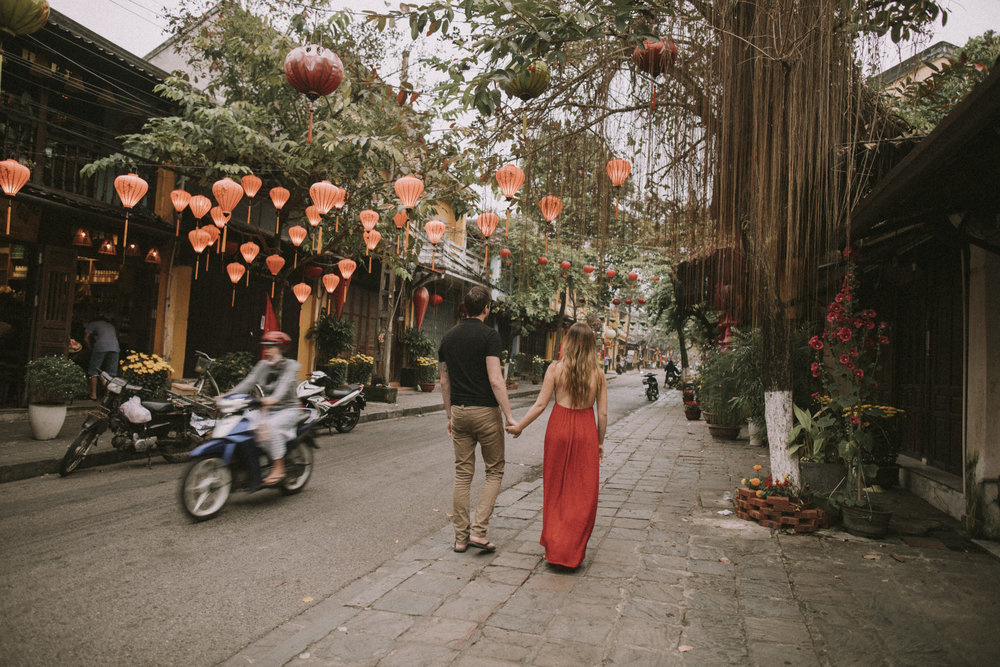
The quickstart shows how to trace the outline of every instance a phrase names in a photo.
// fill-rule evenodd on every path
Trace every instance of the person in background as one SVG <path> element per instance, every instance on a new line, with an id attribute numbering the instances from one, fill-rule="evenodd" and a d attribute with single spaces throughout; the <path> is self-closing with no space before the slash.
<path id="1" fill-rule="evenodd" d="M 555 404 L 545 433 L 543 464 L 543 525 L 540 543 L 545 549 L 545 559 L 550 564 L 576 568 L 583 561 L 587 544 L 596 520 L 599 485 L 599 467 L 603 459 L 603 444 L 607 423 L 607 383 L 598 363 L 593 330 L 586 324 L 578 323 L 569 328 L 565 338 L 564 357 L 548 367 L 539 396 L 521 421 L 506 430 L 516 437 L 545 410 L 551 397 L 555 394 Z"/>
<path id="2" fill-rule="evenodd" d="M 97 381 L 102 370 L 115 378 L 118 373 L 120 348 L 116 330 L 110 316 L 106 313 L 101 313 L 97 318 L 86 325 L 84 331 L 84 344 L 91 349 L 91 356 L 88 370 L 89 384 L 89 396 L 91 400 L 97 400 Z"/>
<path id="3" fill-rule="evenodd" d="M 465 552 L 471 546 L 491 553 L 497 547 L 486 538 L 489 522 L 502 481 L 505 463 L 504 420 L 511 426 L 514 422 L 500 363 L 502 348 L 499 334 L 484 323 L 490 312 L 492 298 L 489 289 L 478 285 L 471 288 L 464 299 L 465 312 L 470 315 L 446 333 L 438 349 L 442 397 L 447 419 L 447 430 L 453 441 L 455 473 L 453 491 L 453 524 L 455 532 L 454 552 Z M 475 523 L 470 525 L 470 489 L 475 469 L 475 454 L 478 441 L 485 468 L 485 478 L 475 512 Z"/>

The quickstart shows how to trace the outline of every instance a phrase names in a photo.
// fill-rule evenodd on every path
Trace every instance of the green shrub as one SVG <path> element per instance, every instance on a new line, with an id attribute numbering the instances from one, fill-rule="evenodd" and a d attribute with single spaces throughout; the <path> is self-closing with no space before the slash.
<path id="1" fill-rule="evenodd" d="M 25 379 L 29 403 L 64 403 L 84 394 L 86 390 L 86 377 L 84 371 L 74 362 L 64 356 L 46 356 L 31 361 L 27 364 Z"/>
<path id="2" fill-rule="evenodd" d="M 417 360 L 417 366 L 419 373 L 420 382 L 429 383 L 433 383 L 437 381 L 438 375 L 438 361 L 432 357 L 419 357 Z"/>
<path id="3" fill-rule="evenodd" d="M 225 392 L 229 390 L 249 374 L 256 362 L 254 355 L 249 352 L 231 352 L 223 355 L 212 365 L 211 372 L 216 381 L 220 391 Z"/>
<path id="4" fill-rule="evenodd" d="M 355 345 L 356 332 L 354 324 L 347 320 L 342 320 L 331 314 L 323 314 L 306 333 L 306 339 L 315 340 L 319 358 L 326 358 L 335 357 L 353 350 Z"/>
<path id="5" fill-rule="evenodd" d="M 405 347 L 411 363 L 416 365 L 416 360 L 421 357 L 432 357 L 436 351 L 437 347 L 435 341 L 418 329 L 414 327 L 409 327 L 403 331 L 400 337 L 400 341 Z"/>
<path id="6" fill-rule="evenodd" d="M 328 360 L 324 371 L 328 375 L 335 386 L 340 386 L 346 383 L 349 364 L 347 360 L 336 357 Z"/>
<path id="7" fill-rule="evenodd" d="M 355 354 L 349 359 L 348 364 L 347 379 L 349 383 L 355 383 L 368 384 L 374 364 L 374 358 L 370 356 L 362 354 Z"/>

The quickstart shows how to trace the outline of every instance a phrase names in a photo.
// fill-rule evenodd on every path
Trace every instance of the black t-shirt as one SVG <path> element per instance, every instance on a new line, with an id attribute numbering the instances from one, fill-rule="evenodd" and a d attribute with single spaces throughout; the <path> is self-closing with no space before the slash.
<path id="1" fill-rule="evenodd" d="M 502 351 L 501 339 L 498 333 L 477 318 L 466 318 L 447 332 L 443 338 L 438 351 L 439 360 L 445 363 L 450 383 L 450 398 L 453 405 L 492 407 L 498 406 L 490 384 L 486 366 L 486 357 L 491 356 L 499 358 Z"/>

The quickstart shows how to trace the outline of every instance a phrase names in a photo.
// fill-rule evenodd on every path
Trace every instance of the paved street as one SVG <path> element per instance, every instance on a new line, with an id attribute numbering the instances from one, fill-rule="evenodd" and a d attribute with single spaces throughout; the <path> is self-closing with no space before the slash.
<path id="1" fill-rule="evenodd" d="M 180 466 L 136 461 L 82 471 L 66 479 L 43 477 L 0 485 L 0 529 L 4 533 L 0 646 L 6 664 L 237 665 L 408 665 L 755 664 L 830 665 L 991 664 L 1000 649 L 1000 562 L 959 538 L 954 523 L 906 493 L 891 494 L 898 505 L 893 534 L 881 543 L 850 537 L 835 528 L 813 536 L 784 535 L 718 512 L 733 508 L 727 496 L 755 462 L 766 464 L 766 450 L 710 439 L 703 422 L 686 422 L 677 392 L 665 392 L 657 403 L 646 404 L 636 373 L 611 380 L 614 422 L 609 429 L 597 525 L 583 566 L 577 571 L 551 569 L 541 559 L 541 423 L 509 445 L 507 475 L 491 534 L 497 554 L 454 554 L 450 549 L 450 450 L 443 446 L 441 414 L 359 425 L 354 434 L 325 438 L 310 487 L 298 497 L 259 494 L 238 496 L 217 519 L 200 525 L 186 522 L 175 502 Z"/>

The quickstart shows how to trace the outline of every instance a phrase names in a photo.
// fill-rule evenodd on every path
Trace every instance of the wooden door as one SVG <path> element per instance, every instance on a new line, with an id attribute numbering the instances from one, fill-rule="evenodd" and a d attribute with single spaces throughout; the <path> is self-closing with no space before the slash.
<path id="1" fill-rule="evenodd" d="M 76 250 L 47 245 L 43 252 L 39 298 L 36 316 L 31 357 L 35 358 L 48 355 L 57 355 L 65 353 L 69 340 L 75 289 L 76 263 Z"/>

